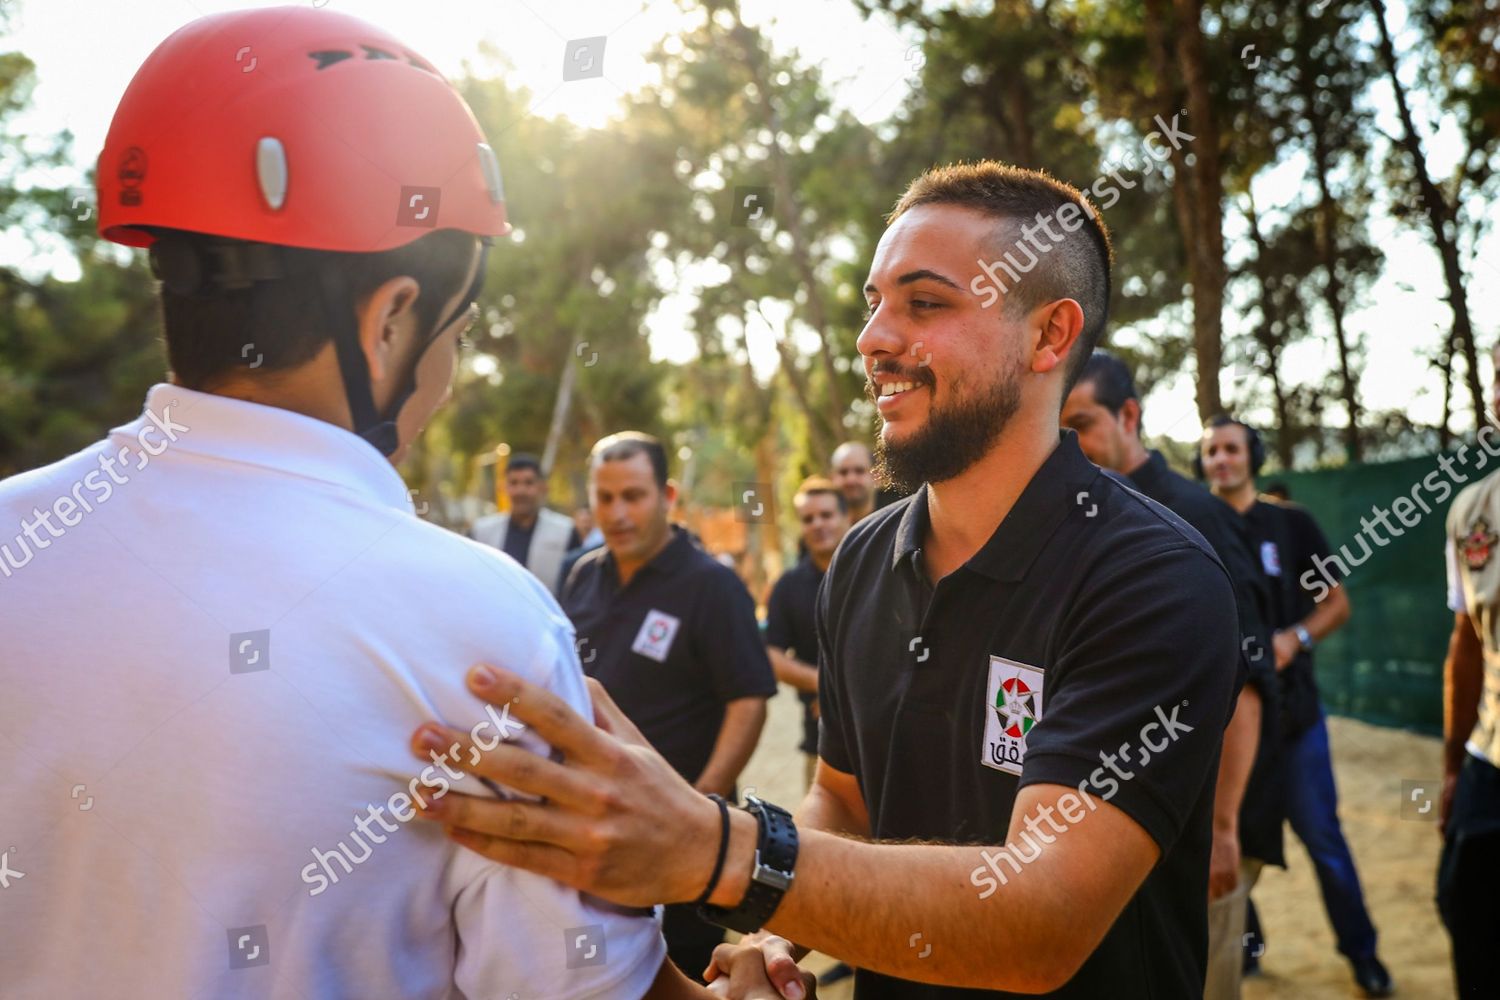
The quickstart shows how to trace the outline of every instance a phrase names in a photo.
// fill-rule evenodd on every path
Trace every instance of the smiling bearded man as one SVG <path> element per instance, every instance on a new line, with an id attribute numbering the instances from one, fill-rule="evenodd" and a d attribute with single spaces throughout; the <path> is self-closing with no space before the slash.
<path id="1" fill-rule="evenodd" d="M 1202 996 L 1205 976 L 1213 792 L 1223 735 L 1243 673 L 1232 588 L 1221 563 L 1193 528 L 1091 465 L 1071 431 L 1058 432 L 1062 401 L 1106 329 L 1111 255 L 1107 230 L 1078 190 L 1037 172 L 988 162 L 932 169 L 903 195 L 876 250 L 864 291 L 870 313 L 857 342 L 881 421 L 880 462 L 887 476 L 921 488 L 851 528 L 828 567 L 815 608 L 821 714 L 818 772 L 795 818 L 768 802 L 722 811 L 671 772 L 595 691 L 601 731 L 506 670 L 475 669 L 470 688 L 493 703 L 519 697 L 515 712 L 568 754 L 564 763 L 520 758 L 503 747 L 477 770 L 549 801 L 539 804 L 446 797 L 437 816 L 473 849 L 625 904 L 701 900 L 708 918 L 739 931 L 773 930 L 715 952 L 719 963 L 759 948 L 785 997 L 801 996 L 788 939 L 856 966 L 857 1000 L 951 1000 L 1033 994 L 1070 998 Z M 1031 254 L 1025 271 L 995 262 Z M 1005 715 L 1017 694 L 1029 713 Z"/>

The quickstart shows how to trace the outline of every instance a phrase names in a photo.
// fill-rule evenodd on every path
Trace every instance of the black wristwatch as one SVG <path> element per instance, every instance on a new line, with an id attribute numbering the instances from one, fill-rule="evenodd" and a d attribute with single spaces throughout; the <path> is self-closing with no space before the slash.
<path id="1" fill-rule="evenodd" d="M 740 904 L 733 909 L 704 904 L 698 907 L 699 916 L 708 922 L 746 934 L 756 932 L 771 918 L 793 881 L 798 848 L 798 835 L 791 815 L 786 810 L 747 794 L 745 809 L 756 817 L 759 829 L 757 846 L 749 886 Z"/>

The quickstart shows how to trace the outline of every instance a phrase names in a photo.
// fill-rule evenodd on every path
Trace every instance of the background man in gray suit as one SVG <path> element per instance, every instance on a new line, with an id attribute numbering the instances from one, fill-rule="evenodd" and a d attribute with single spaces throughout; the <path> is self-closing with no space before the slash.
<path id="1" fill-rule="evenodd" d="M 471 531 L 471 538 L 506 552 L 538 577 L 555 596 L 558 592 L 563 561 L 568 551 L 581 545 L 571 518 L 542 506 L 547 486 L 537 457 L 517 452 L 508 461 L 505 474 L 505 487 L 511 511 L 482 517 L 476 521 Z"/>

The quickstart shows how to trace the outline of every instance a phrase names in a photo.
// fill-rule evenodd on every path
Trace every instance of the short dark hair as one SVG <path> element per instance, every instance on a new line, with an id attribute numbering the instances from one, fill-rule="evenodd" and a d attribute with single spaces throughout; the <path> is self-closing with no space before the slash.
<path id="1" fill-rule="evenodd" d="M 1095 392 L 1095 401 L 1115 415 L 1119 414 L 1127 400 L 1140 400 L 1131 370 L 1122 360 L 1104 349 L 1097 349 L 1087 358 L 1077 382 L 1093 384 Z"/>
<path id="2" fill-rule="evenodd" d="M 821 476 L 812 476 L 803 480 L 793 498 L 794 506 L 798 498 L 823 495 L 833 496 L 841 514 L 848 514 L 848 504 L 847 499 L 841 490 L 828 478 Z"/>
<path id="3" fill-rule="evenodd" d="M 1229 426 L 1238 426 L 1244 430 L 1248 441 L 1254 436 L 1258 436 L 1258 431 L 1250 425 L 1229 414 L 1221 413 L 1209 419 L 1204 425 L 1204 430 L 1210 431 Z"/>
<path id="4" fill-rule="evenodd" d="M 312 359 L 332 338 L 323 305 L 322 291 L 325 273 L 340 274 L 351 298 L 349 308 L 390 279 L 408 274 L 422 286 L 413 308 L 421 328 L 433 334 L 447 302 L 461 292 L 477 246 L 477 237 L 459 230 L 438 230 L 399 248 L 373 253 L 354 253 L 287 247 L 273 247 L 285 275 L 228 290 L 212 283 L 190 294 L 179 294 L 163 283 L 159 290 L 168 362 L 176 381 L 187 388 L 201 389 L 235 369 L 253 366 L 261 373 L 292 369 Z M 265 247 L 196 233 L 157 229 L 158 238 L 188 246 L 205 256 L 224 246 Z"/>
<path id="5" fill-rule="evenodd" d="M 668 470 L 666 453 L 662 442 L 654 436 L 638 431 L 624 431 L 607 436 L 596 443 L 590 453 L 589 460 L 590 469 L 604 462 L 628 459 L 644 452 L 648 457 L 659 489 L 665 489 L 668 478 Z"/>
<path id="6" fill-rule="evenodd" d="M 539 478 L 542 474 L 541 465 L 537 457 L 528 453 L 521 452 L 512 454 L 507 462 L 505 470 L 507 474 L 513 471 L 530 469 L 534 471 Z"/>
<path id="7" fill-rule="evenodd" d="M 1067 363 L 1063 389 L 1064 399 L 1077 380 L 1087 358 L 1102 341 L 1107 322 L 1111 290 L 1112 242 L 1107 228 L 1087 197 L 1074 187 L 1039 171 L 988 160 L 931 168 L 912 182 L 887 219 L 890 223 L 909 210 L 923 204 L 951 204 L 969 208 L 1013 224 L 1054 217 L 1069 203 L 1080 209 L 1089 223 L 1080 227 L 1085 239 L 1067 233 L 1040 255 L 1028 253 L 1037 271 L 1028 281 L 1018 281 L 1005 295 L 1005 310 L 1024 311 L 1061 298 L 1075 299 L 1082 308 L 1085 323 Z M 993 244 L 998 247 L 1008 242 L 1019 248 L 1021 242 L 997 234 Z"/>

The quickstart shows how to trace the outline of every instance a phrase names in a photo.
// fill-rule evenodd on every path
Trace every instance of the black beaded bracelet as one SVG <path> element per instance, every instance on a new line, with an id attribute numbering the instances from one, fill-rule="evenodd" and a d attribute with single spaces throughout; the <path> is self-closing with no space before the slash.
<path id="1" fill-rule="evenodd" d="M 716 860 L 711 877 L 705 889 L 694 903 L 700 906 L 706 904 L 721 879 L 726 858 L 729 839 L 729 808 L 725 799 L 718 794 L 710 793 L 708 797 L 717 803 L 720 811 L 721 825 L 721 837 Z"/>

